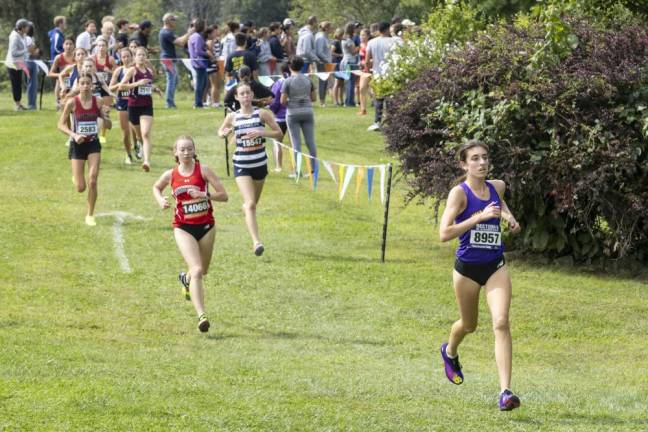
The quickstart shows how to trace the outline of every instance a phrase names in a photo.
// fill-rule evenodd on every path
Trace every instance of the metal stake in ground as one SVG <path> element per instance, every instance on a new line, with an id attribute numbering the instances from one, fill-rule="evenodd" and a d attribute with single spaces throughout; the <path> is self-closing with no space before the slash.
<path id="1" fill-rule="evenodd" d="M 227 175 L 229 178 L 230 174 L 229 157 L 228 141 L 228 137 L 225 137 L 224 139 L 225 151 L 225 159 Z"/>
<path id="2" fill-rule="evenodd" d="M 391 162 L 388 166 L 388 174 L 387 189 L 385 206 L 384 217 L 383 230 L 382 234 L 381 257 L 381 263 L 385 263 L 385 255 L 387 236 L 387 232 L 389 212 L 390 198 L 391 193 L 392 177 L 392 165 Z"/>

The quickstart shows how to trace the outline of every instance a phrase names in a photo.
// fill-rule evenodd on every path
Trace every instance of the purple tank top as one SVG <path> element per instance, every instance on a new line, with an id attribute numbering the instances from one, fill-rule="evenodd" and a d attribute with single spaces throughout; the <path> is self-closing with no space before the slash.
<path id="1" fill-rule="evenodd" d="M 463 262 L 474 264 L 485 264 L 496 260 L 502 257 L 504 250 L 503 243 L 501 237 L 500 218 L 493 218 L 477 224 L 469 230 L 460 236 L 460 243 L 455 255 Z M 490 193 L 490 198 L 487 200 L 483 200 L 477 197 L 465 182 L 461 183 L 460 185 L 467 197 L 467 204 L 465 210 L 456 217 L 455 224 L 458 224 L 469 218 L 474 214 L 480 212 L 492 202 L 496 205 L 501 207 L 501 201 L 495 188 L 490 182 L 485 181 Z"/>

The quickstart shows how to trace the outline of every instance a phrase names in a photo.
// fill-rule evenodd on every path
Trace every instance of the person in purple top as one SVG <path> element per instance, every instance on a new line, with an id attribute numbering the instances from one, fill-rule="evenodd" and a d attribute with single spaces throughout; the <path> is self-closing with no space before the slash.
<path id="1" fill-rule="evenodd" d="M 268 107 L 273 113 L 283 135 L 279 141 L 283 141 L 283 139 L 287 130 L 286 115 L 287 111 L 287 107 L 281 104 L 281 91 L 284 81 L 290 74 L 289 64 L 284 62 L 280 64 L 282 78 L 278 80 L 272 85 L 271 90 L 274 96 L 273 102 L 268 105 Z M 274 153 L 276 165 L 274 169 L 275 172 L 282 172 L 282 146 L 276 145 L 274 149 Z"/>
<path id="2" fill-rule="evenodd" d="M 489 170 L 488 147 L 479 140 L 470 140 L 463 145 L 458 152 L 461 166 L 466 173 L 459 184 L 450 191 L 440 225 L 440 237 L 443 242 L 459 237 L 460 243 L 457 250 L 453 276 L 454 289 L 461 317 L 452 326 L 448 342 L 441 345 L 441 354 L 447 378 L 454 384 L 461 384 L 464 379 L 458 357 L 457 348 L 467 334 L 475 331 L 478 320 L 479 291 L 484 285 L 487 302 L 491 313 L 495 340 L 495 354 L 501 390 L 499 398 L 499 407 L 503 412 L 520 407 L 520 398 L 510 391 L 512 355 L 512 344 L 509 323 L 509 312 L 512 290 L 510 277 L 505 263 L 500 224 L 501 218 L 506 221 L 511 232 L 516 234 L 522 230 L 503 199 L 506 186 L 502 180 L 486 180 Z"/>
<path id="3" fill-rule="evenodd" d="M 211 63 L 209 58 L 213 55 L 206 50 L 206 42 L 203 33 L 205 29 L 205 21 L 202 19 L 196 19 L 194 22 L 194 28 L 195 32 L 189 36 L 188 47 L 191 63 L 196 72 L 195 95 L 194 108 L 203 108 L 203 95 L 207 80 L 207 69 Z"/>

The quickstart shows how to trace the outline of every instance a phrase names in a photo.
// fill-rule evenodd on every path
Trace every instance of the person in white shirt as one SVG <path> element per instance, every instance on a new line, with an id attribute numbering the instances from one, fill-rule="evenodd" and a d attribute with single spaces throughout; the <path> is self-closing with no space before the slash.
<path id="1" fill-rule="evenodd" d="M 89 20 L 84 24 L 85 31 L 79 34 L 76 40 L 75 46 L 78 48 L 84 48 L 90 55 L 94 41 L 96 37 L 97 28 L 95 20 Z"/>
<path id="2" fill-rule="evenodd" d="M 16 111 L 23 111 L 27 109 L 21 104 L 22 90 L 22 77 L 23 69 L 19 63 L 23 61 L 26 68 L 26 61 L 29 55 L 28 48 L 25 37 L 32 22 L 21 18 L 16 23 L 9 37 L 9 44 L 5 62 L 11 81 L 12 93 Z"/>
<path id="3" fill-rule="evenodd" d="M 395 43 L 395 39 L 390 36 L 390 24 L 387 22 L 381 22 L 378 29 L 380 33 L 380 36 L 370 40 L 367 46 L 366 63 L 370 71 L 372 71 L 374 78 L 385 74 L 385 59 L 387 54 Z M 376 131 L 380 130 L 380 123 L 382 119 L 382 115 L 385 99 L 383 98 L 377 98 L 374 103 L 375 109 L 375 122 L 367 129 L 370 131 Z"/>

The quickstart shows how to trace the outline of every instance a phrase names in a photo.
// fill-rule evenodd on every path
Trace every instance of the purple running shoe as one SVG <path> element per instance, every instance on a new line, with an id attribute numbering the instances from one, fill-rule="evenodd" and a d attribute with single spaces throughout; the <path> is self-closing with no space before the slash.
<path id="1" fill-rule="evenodd" d="M 500 411 L 510 411 L 514 409 L 519 407 L 521 403 L 519 397 L 512 393 L 510 390 L 506 389 L 500 394 L 499 399 L 499 407 Z"/>
<path id="2" fill-rule="evenodd" d="M 458 356 L 454 358 L 450 358 L 446 353 L 447 343 L 441 344 L 441 354 L 445 367 L 445 371 L 446 375 L 450 382 L 457 385 L 462 384 L 464 379 L 459 361 Z"/>

